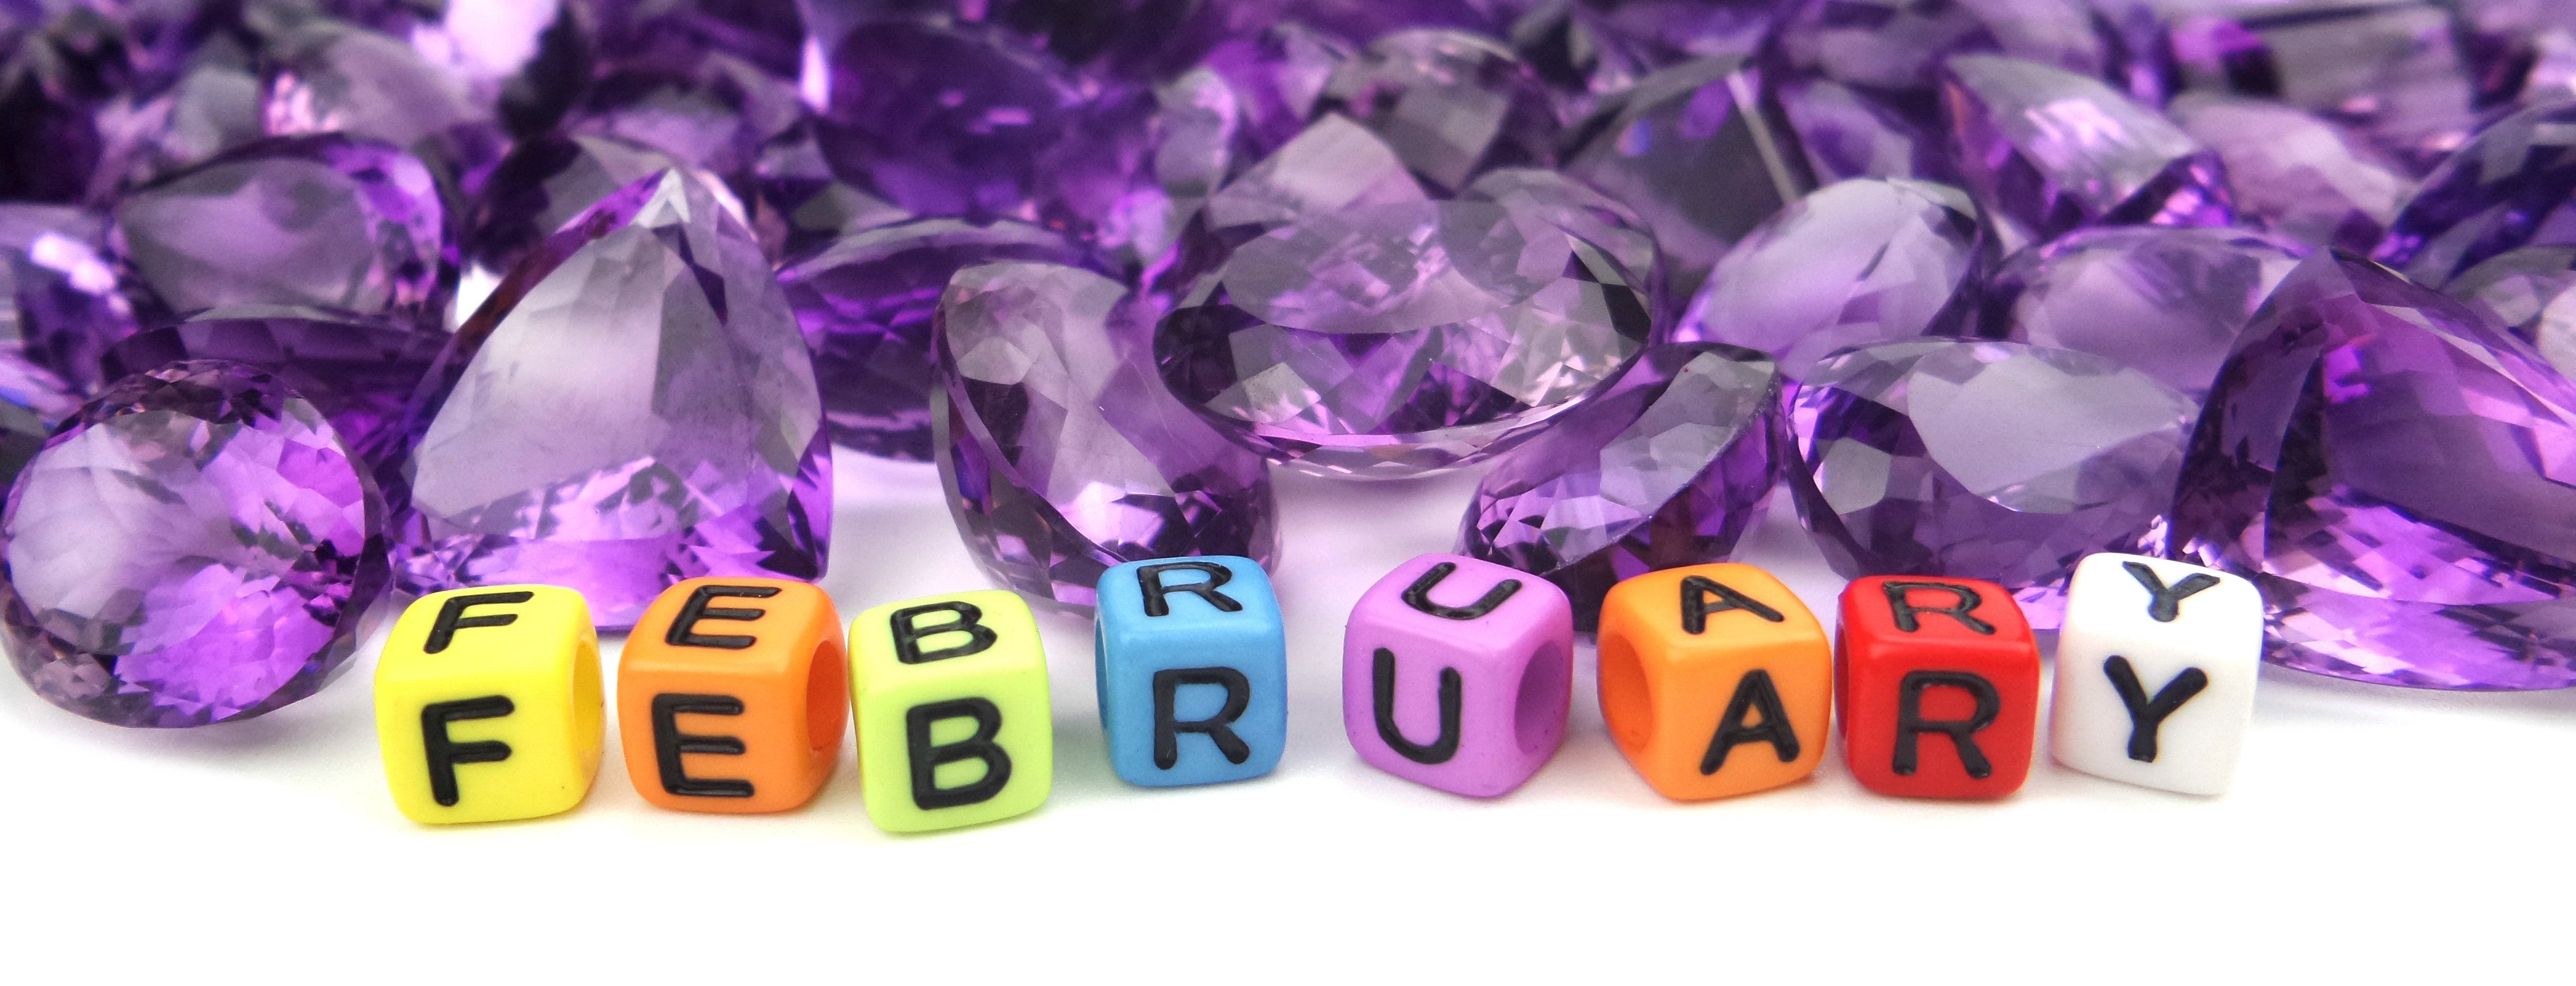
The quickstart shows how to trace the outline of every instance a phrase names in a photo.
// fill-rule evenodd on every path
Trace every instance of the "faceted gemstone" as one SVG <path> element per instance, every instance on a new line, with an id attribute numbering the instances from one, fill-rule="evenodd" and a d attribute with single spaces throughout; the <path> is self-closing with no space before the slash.
<path id="1" fill-rule="evenodd" d="M 2444 288 L 2449 296 L 2485 310 L 2517 336 L 2533 344 L 2546 359 L 2563 374 L 2576 370 L 2576 247 L 2528 247 L 2499 254 L 2463 273 Z"/>
<path id="2" fill-rule="evenodd" d="M 1774 93 L 1820 181 L 1827 182 L 1849 178 L 1919 178 L 1956 183 L 1946 149 L 1938 138 L 1876 98 L 1827 79 L 1782 81 Z"/>
<path id="3" fill-rule="evenodd" d="M 665 151 L 685 162 L 725 177 L 749 174 L 757 162 L 764 143 L 798 123 L 804 110 L 792 85 L 748 63 L 717 53 L 707 53 L 681 64 L 643 63 L 625 66 L 592 82 L 563 128 L 570 134 L 606 134 Z"/>
<path id="4" fill-rule="evenodd" d="M 999 584 L 1073 612 L 1091 608 L 1101 573 L 1122 562 L 1186 555 L 1239 555 L 1271 565 L 1279 548 L 1272 489 L 1262 460 L 1223 438 L 1167 392 L 1147 367 L 1142 312 L 1119 283 L 1078 267 L 1008 261 L 968 268 L 955 275 L 939 304 L 937 335 L 944 382 L 933 405 L 940 470 L 960 532 L 978 562 Z"/>
<path id="5" fill-rule="evenodd" d="M 2440 286 L 2459 273 L 2499 253 L 2523 247 L 2576 244 L 2576 101 L 2532 107 L 2496 121 L 2426 176 L 2418 193 L 2400 212 L 2374 257 L 2422 284 Z"/>
<path id="6" fill-rule="evenodd" d="M 1395 32 L 1372 41 L 1358 57 L 1339 64 L 1327 81 L 1318 108 L 1346 115 L 1382 137 L 1414 173 L 1438 190 L 1455 192 L 1479 174 L 1497 167 L 1553 166 L 1559 127 L 1554 108 L 1537 76 L 1502 41 L 1463 31 L 1426 29 Z"/>
<path id="7" fill-rule="evenodd" d="M 0 526 L 0 611 L 15 669 L 39 695 L 65 709 L 109 724 L 143 727 L 195 726 L 259 715 L 309 696 L 356 647 L 360 618 L 386 586 L 383 507 L 366 474 L 319 411 L 274 379 L 245 366 L 191 361 L 114 383 L 39 453 L 18 478 Z"/>
<path id="8" fill-rule="evenodd" d="M 667 171 L 610 196 L 530 254 L 458 331 L 456 353 L 471 360 L 439 371 L 456 380 L 410 457 L 411 513 L 399 521 L 396 574 L 415 593 L 518 581 L 561 585 L 584 593 L 601 627 L 628 626 L 664 587 L 697 576 L 818 577 L 824 569 L 831 501 L 828 445 L 809 355 L 795 319 L 748 229 L 701 184 Z"/>
<path id="9" fill-rule="evenodd" d="M 1214 71 L 1202 65 L 1154 87 L 1155 108 L 1146 125 L 1145 145 L 1152 149 L 1144 160 L 1145 173 L 1118 197 L 1095 240 L 1115 253 L 1127 268 L 1141 270 L 1163 259 L 1210 197 L 1231 174 L 1242 129 L 1242 105 L 1234 89 Z"/>
<path id="10" fill-rule="evenodd" d="M 1944 59 L 1962 53 L 1997 53 L 2053 66 L 2085 76 L 2103 77 L 2113 65 L 2102 30 L 2083 5 L 2062 0 L 1798 0 L 1768 43 L 1792 77 L 1816 77 L 1893 97 L 1906 106 L 1928 103 Z"/>
<path id="11" fill-rule="evenodd" d="M 932 322 L 942 293 L 957 270 L 988 263 L 1026 261 L 1092 266 L 1086 253 L 1052 230 L 1007 219 L 981 225 L 958 219 L 924 219 L 855 233 L 834 243 L 816 255 L 779 271 L 778 279 L 805 333 L 833 442 L 869 454 L 919 461 L 932 459 L 930 400 L 937 383 L 931 343 Z"/>
<path id="12" fill-rule="evenodd" d="M 1973 203 L 1957 188 L 1909 180 L 1854 179 L 1828 186 L 1798 200 L 1742 240 L 1724 256 L 1669 335 L 1673 341 L 1723 342 L 1768 353 L 1791 380 L 1803 379 L 1819 359 L 1843 349 L 1953 332 L 1972 314 L 1974 277 L 1983 251 Z"/>
<path id="13" fill-rule="evenodd" d="M 241 148 L 129 194 L 115 206 L 116 247 L 164 312 L 183 313 L 226 304 L 313 305 L 432 321 L 443 318 L 456 278 L 447 217 L 431 172 L 412 156 L 382 142 L 328 135 L 269 139 Z"/>
<path id="14" fill-rule="evenodd" d="M 2020 225 L 2031 241 L 2047 240 L 2084 224 L 2228 225 L 2232 219 L 2223 171 L 2217 157 L 2153 111 L 2126 98 L 2098 80 L 2032 62 L 1993 56 L 1962 56 L 1949 60 L 1943 102 L 1955 133 L 1958 164 L 1971 189 L 1988 211 Z"/>
<path id="15" fill-rule="evenodd" d="M 351 454 L 372 470 L 394 508 L 406 500 L 399 468 L 409 443 L 406 407 L 448 343 L 448 337 L 410 324 L 352 312 L 292 306 L 236 305 L 206 310 L 175 324 L 141 331 L 108 348 L 98 363 L 109 380 L 184 360 L 212 359 L 254 367 L 308 402 L 328 420 Z"/>
<path id="16" fill-rule="evenodd" d="M 97 117 L 103 145 L 98 172 L 91 181 L 91 198 L 104 198 L 126 188 L 142 185 L 265 137 L 260 77 L 251 66 L 210 59 L 194 64 L 168 89 L 139 101 L 130 93 L 100 108 Z"/>
<path id="17" fill-rule="evenodd" d="M 1977 578 L 2010 588 L 2036 628 L 2055 627 L 2063 606 L 2063 584 L 2081 556 L 2099 551 L 2139 552 L 2156 544 L 2196 409 L 2193 400 L 2141 372 L 2094 355 L 2007 342 L 1944 339 L 1912 341 L 1851 351 L 1823 360 L 1800 386 L 1791 405 L 1797 456 L 1785 465 L 1803 519 L 1834 570 L 1847 577 L 1900 574 Z"/>
<path id="18" fill-rule="evenodd" d="M 751 223 L 768 255 L 790 261 L 808 256 L 845 235 L 911 218 L 909 213 L 843 180 L 831 172 L 813 136 L 810 118 L 765 144 L 754 167 L 753 196 L 749 204 Z"/>
<path id="19" fill-rule="evenodd" d="M 2190 450 L 2172 518 L 2172 547 L 2177 556 L 2242 574 L 2262 589 L 2269 613 L 2268 659 L 2293 668 L 2377 683 L 2445 689 L 2534 689 L 2576 686 L 2576 636 L 2568 631 L 2576 586 L 2576 464 L 2576 388 L 2531 350 L 2475 310 L 2355 257 L 2320 252 L 2286 279 L 2222 371 Z"/>
<path id="20" fill-rule="evenodd" d="M 1653 65 L 1699 57 L 1743 56 L 1753 54 L 1771 31 L 1779 10 L 1787 4 L 1712 2 L 1704 0 L 1582 0 L 1606 21 L 1610 31 L 1642 47 L 1641 58 Z"/>
<path id="21" fill-rule="evenodd" d="M 2415 185 L 2402 168 L 2341 127 L 2306 112 L 2266 100 L 2187 93 L 2171 101 L 2166 114 L 2193 139 L 2214 150 L 2225 164 L 2231 196 L 2239 219 L 2314 248 L 2337 247 L 2366 253 L 2377 245 Z"/>
<path id="22" fill-rule="evenodd" d="M 2096 354 L 2141 371 L 2195 399 L 2206 394 L 2222 363 L 2258 309 L 2307 252 L 2297 245 L 2252 231 L 2215 228 L 2107 227 L 2082 230 L 2013 256 L 1985 284 L 1979 335 Z"/>
<path id="23" fill-rule="evenodd" d="M 1253 158 L 1267 156 L 1298 135 L 1311 119 L 1337 66 L 1357 56 L 1350 44 L 1293 20 L 1265 26 L 1257 32 L 1224 43 L 1209 54 L 1202 66 L 1220 78 L 1233 95 L 1241 133 Z"/>
<path id="24" fill-rule="evenodd" d="M 2567 86 L 2576 53 L 2576 0 L 2463 0 L 2455 5 L 2462 27 L 2462 54 L 2475 77 L 2481 107 L 2509 104 L 2518 97 Z"/>
<path id="25" fill-rule="evenodd" d="M 48 409 L 40 409 L 30 404 L 23 392 L 0 389 L 0 483 L 12 483 L 41 447 L 51 433 L 51 419 L 56 416 Z"/>
<path id="26" fill-rule="evenodd" d="M 1543 218 L 1491 203 L 1421 202 L 1350 209 L 1297 222 L 1244 244 L 1218 269 L 1193 284 L 1155 333 L 1155 358 L 1173 392 L 1242 443 L 1310 472 L 1378 477 L 1406 476 L 1476 461 L 1569 407 L 1609 376 L 1642 345 L 1650 327 L 1650 297 L 1607 252 Z"/>
<path id="27" fill-rule="evenodd" d="M 618 138 L 591 135 L 567 137 L 551 135 L 520 142 L 492 172 L 473 205 L 463 250 L 467 281 L 487 286 L 516 267 L 524 254 L 613 193 L 661 171 L 678 169 L 708 189 L 724 205 L 741 211 L 717 177 L 688 166 L 669 153 Z"/>
<path id="28" fill-rule="evenodd" d="M 1345 117 L 1333 114 L 1324 116 L 1217 192 L 1207 205 L 1207 226 L 1216 229 L 1247 226 L 1263 232 L 1300 219 L 1351 208 L 1426 200 L 1425 190 L 1407 171 L 1400 156 L 1381 138 Z"/>
<path id="29" fill-rule="evenodd" d="M 1780 208 L 1816 186 L 1780 108 L 1764 96 L 1761 75 L 1738 58 L 1702 58 L 1663 68 L 1603 105 L 1570 133 L 1565 170 L 1634 208 L 1649 224 L 1665 257 L 1672 291 L 1677 298 L 1693 294 L 1721 254 Z"/>
<path id="30" fill-rule="evenodd" d="M 739 0 L 593 0 L 587 5 L 595 16 L 598 49 L 605 60 L 627 64 L 686 62 L 710 51 L 744 61 L 769 74 L 786 79 L 797 76 L 807 31 L 798 4 Z"/>
<path id="31" fill-rule="evenodd" d="M 124 85 L 128 67 L 123 32 L 109 17 L 84 5 L 18 3 L 6 16 L 16 23 L 0 37 L 0 115 L 0 200 L 80 201 L 89 190 L 92 174 L 102 157 L 103 141 L 95 120 L 96 107 Z"/>
<path id="32" fill-rule="evenodd" d="M 1625 205 L 1573 179 L 1547 169 L 1513 168 L 1488 172 L 1458 195 L 1462 201 L 1492 201 L 1519 215 L 1534 216 L 1554 224 L 1577 237 L 1603 249 L 1629 273 L 1631 283 L 1645 286 L 1650 311 L 1658 313 L 1658 325 L 1670 301 L 1665 292 L 1663 262 L 1643 219 Z"/>
<path id="33" fill-rule="evenodd" d="M 1774 486 L 1779 380 L 1770 359 L 1750 350 L 1715 344 L 1651 346 L 1604 390 L 1529 441 L 1499 456 L 1479 485 L 1462 522 L 1458 552 L 1541 575 L 1565 590 L 1574 605 L 1578 630 L 1594 629 L 1603 597 L 1614 583 L 1644 572 L 1726 560 Z"/>
<path id="34" fill-rule="evenodd" d="M 475 103 L 461 81 L 421 58 L 408 44 L 387 36 L 322 20 L 312 20 L 276 39 L 267 53 L 277 66 L 267 78 L 262 105 L 264 128 L 271 135 L 341 134 L 387 142 L 420 156 L 423 161 L 469 183 L 501 155 L 504 137 L 490 109 Z"/>
<path id="35" fill-rule="evenodd" d="M 0 204 L 0 297 L 7 301 L 0 305 L 0 401 L 33 410 L 48 422 L 66 419 L 102 381 L 96 363 L 102 349 L 135 330 L 135 315 L 118 285 L 115 269 L 96 249 L 105 229 L 98 216 L 69 207 L 28 204 Z"/>
<path id="36" fill-rule="evenodd" d="M 1560 119 L 1577 119 L 1590 114 L 1601 98 L 1633 86 L 1648 70 L 1647 56 L 1598 11 L 1575 0 L 1548 0 L 1534 5 L 1513 24 L 1507 37 L 1515 53 L 1550 90 Z"/>
<path id="37" fill-rule="evenodd" d="M 2476 128 L 2475 85 L 2457 44 L 2452 13 L 2433 3 L 2384 0 L 2305 0 L 2297 2 L 2227 8 L 2174 20 L 2166 47 L 2172 58 L 2171 75 L 2177 88 L 2267 97 L 2343 122 L 2420 171 L 2456 147 Z"/>

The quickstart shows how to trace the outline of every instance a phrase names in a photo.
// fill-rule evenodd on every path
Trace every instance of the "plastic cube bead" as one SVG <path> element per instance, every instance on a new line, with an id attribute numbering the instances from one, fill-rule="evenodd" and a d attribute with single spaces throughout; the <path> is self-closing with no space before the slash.
<path id="1" fill-rule="evenodd" d="M 567 811 L 583 801 L 597 773 L 605 727 L 596 635 L 587 603 L 575 590 L 541 585 L 506 585 L 444 591 L 420 598 L 405 609 L 385 643 L 375 674 L 374 698 L 380 749 L 393 799 L 405 816 L 422 823 L 466 823 L 541 817 Z"/>
<path id="2" fill-rule="evenodd" d="M 1095 648 L 1099 708 L 1111 765 L 1120 778 L 1144 786 L 1181 786 L 1241 780 L 1265 775 L 1277 766 L 1286 742 L 1286 646 L 1281 614 L 1267 573 L 1249 557 L 1211 556 L 1132 562 L 1109 568 L 1098 584 Z"/>
<path id="3" fill-rule="evenodd" d="M 681 582 L 659 595 L 630 633 L 619 663 L 617 707 L 628 774 L 638 793 L 654 805 L 680 810 L 725 813 L 773 812 L 800 807 L 822 788 L 837 761 L 847 720 L 845 636 L 829 596 L 809 583 L 759 578 L 701 578 Z"/>
<path id="4" fill-rule="evenodd" d="M 1565 732 L 1572 677 L 1572 611 L 1564 592 L 1547 581 L 1509 568 L 1458 555 L 1432 554 L 1413 559 L 1382 578 L 1363 595 L 1346 623 L 1343 684 L 1345 733 L 1364 762 L 1399 777 L 1449 792 L 1482 797 L 1500 796 L 1521 786 L 1553 757 Z"/>
<path id="5" fill-rule="evenodd" d="M 2028 775 L 2035 745 L 2040 687 L 2040 658 L 2034 637 L 2012 594 L 1996 584 L 1968 579 L 1880 575 L 1850 582 L 1840 599 L 1836 693 L 1847 764 L 1861 784 L 1882 794 L 1932 798 L 1972 799 L 2004 797 L 2018 790 Z"/>
<path id="6" fill-rule="evenodd" d="M 874 608 L 860 614 L 849 629 L 854 661 L 851 680 L 862 788 L 870 819 L 888 832 L 920 832 L 978 824 L 1027 813 L 1045 802 L 1052 784 L 1052 717 L 1046 664 L 1038 630 L 1028 606 L 1013 592 L 990 590 L 913 599 Z"/>
<path id="7" fill-rule="evenodd" d="M 1741 564 L 1713 564 L 1656 571 L 1621 581 L 1606 594 L 1598 636 L 1600 699 L 1605 721 L 1622 753 L 1654 790 L 1676 800 L 1705 800 L 1776 788 L 1810 776 L 1822 760 L 1832 708 L 1833 655 L 1823 626 L 1788 587 L 1763 569 Z"/>
<path id="8" fill-rule="evenodd" d="M 2072 578 L 2059 642 L 2052 714 L 2052 755 L 2065 766 L 2110 779 L 2189 794 L 2216 795 L 2228 789 L 2251 717 L 2263 644 L 2264 610 L 2258 589 L 2241 577 L 2181 562 L 2102 552 L 2083 559 Z"/>

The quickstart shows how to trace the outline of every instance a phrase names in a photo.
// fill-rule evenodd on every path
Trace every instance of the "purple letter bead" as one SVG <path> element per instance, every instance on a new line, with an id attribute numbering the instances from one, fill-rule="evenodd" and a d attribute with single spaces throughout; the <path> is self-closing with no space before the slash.
<path id="1" fill-rule="evenodd" d="M 1346 731 L 1363 761 L 1397 776 L 1454 793 L 1492 798 L 1526 783 L 1553 755 L 1566 729 L 1571 680 L 1572 614 L 1566 595 L 1551 583 L 1506 567 L 1458 555 L 1430 554 L 1410 560 L 1366 591 L 1348 621 L 1345 642 L 1344 687 Z"/>

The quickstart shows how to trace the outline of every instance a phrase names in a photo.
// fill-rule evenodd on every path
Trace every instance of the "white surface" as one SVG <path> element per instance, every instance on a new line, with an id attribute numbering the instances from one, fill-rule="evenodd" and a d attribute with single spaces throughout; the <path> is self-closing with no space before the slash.
<path id="1" fill-rule="evenodd" d="M 1195 789 L 1139 790 L 1114 779 L 1101 748 L 1085 625 L 1050 622 L 1058 744 L 1054 799 L 1031 817 L 945 834 L 892 838 L 868 824 L 849 763 L 807 810 L 773 818 L 690 815 L 647 807 L 612 754 L 585 806 L 551 820 L 432 829 L 405 822 L 384 791 L 369 716 L 370 653 L 318 696 L 265 718 L 192 731 L 124 731 L 57 711 L 12 682 L 0 689 L 0 981 L 296 982 L 630 980 L 895 982 L 895 972 L 1221 982 L 1498 974 L 1504 980 L 1802 981 L 1874 973 L 1906 980 L 2408 979 L 2564 981 L 2576 694 L 2452 695 L 2361 686 L 2266 669 L 2235 791 L 2212 800 L 2121 785 L 2041 762 L 2021 795 L 1992 805 L 1902 801 L 1866 795 L 1831 754 L 1814 780 L 1746 799 L 1687 805 L 1662 801 L 1628 770 L 1600 725 L 1586 648 L 1566 747 L 1526 789 L 1479 802 L 1408 784 L 1362 765 L 1341 734 L 1337 657 L 1342 616 L 1370 581 L 1413 554 L 1448 548 L 1472 476 L 1373 486 L 1281 477 L 1287 556 L 1278 574 L 1291 648 L 1291 746 L 1279 772 L 1259 781 Z M 930 469 L 844 460 L 830 589 L 846 614 L 883 601 L 986 584 L 957 543 Z M 1774 568 L 1824 614 L 1837 588 L 1785 510 L 1776 510 L 1738 559 Z"/>

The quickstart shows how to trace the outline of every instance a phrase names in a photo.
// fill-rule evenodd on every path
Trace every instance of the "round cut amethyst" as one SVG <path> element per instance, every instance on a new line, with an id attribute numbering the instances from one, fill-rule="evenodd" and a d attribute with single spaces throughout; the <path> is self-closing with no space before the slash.
<path id="1" fill-rule="evenodd" d="M 2048 244 L 2016 254 L 1984 285 L 1979 335 L 2096 354 L 2141 371 L 2194 398 L 2206 394 L 2220 366 L 2259 307 L 2306 253 L 2296 245 L 2252 231 L 2216 228 L 2104 227 L 2077 231 Z"/>
<path id="2" fill-rule="evenodd" d="M 2576 686 L 2576 532 L 2576 386 L 2477 311 L 2351 255 L 2319 254 L 2291 273 L 2221 372 L 2192 445 L 2172 514 L 2172 546 L 2177 555 L 2245 575 L 2262 591 L 2270 614 L 2267 659 L 2293 668 L 2377 683 L 2444 689 L 2537 689 Z"/>
<path id="3" fill-rule="evenodd" d="M 2563 374 L 2576 370 L 2576 246 L 2528 247 L 2499 254 L 2463 273 L 2444 288 L 2451 297 L 2484 309 L 2517 336 L 2530 343 Z"/>
<path id="4" fill-rule="evenodd" d="M 97 358 L 104 348 L 135 330 L 135 316 L 110 263 L 95 250 L 105 230 L 97 216 L 69 207 L 28 204 L 0 205 L 0 391 L 10 392 L 13 403 L 35 409 L 49 421 L 61 421 L 79 406 L 82 396 L 101 384 Z"/>
<path id="5" fill-rule="evenodd" d="M 177 323 L 139 332 L 110 347 L 99 360 L 102 371 L 111 379 L 180 361 L 212 359 L 247 365 L 267 374 L 321 412 L 353 455 L 376 472 L 377 483 L 397 508 L 405 499 L 399 467 L 408 444 L 406 408 L 448 343 L 448 336 L 384 318 L 351 312 L 290 306 L 236 305 L 206 310 Z"/>
<path id="6" fill-rule="evenodd" d="M 13 487 L 0 528 L 0 609 L 16 670 L 38 694 L 62 708 L 109 724 L 144 727 L 196 726 L 263 714 L 312 694 L 356 646 L 359 619 L 385 586 L 383 509 L 372 484 L 321 413 L 266 374 L 236 364 L 191 361 L 114 383 L 36 455 Z"/>
<path id="7" fill-rule="evenodd" d="M 2576 245 L 2576 101 L 2524 109 L 2490 125 L 2426 176 L 2419 191 L 2398 215 L 2373 257 L 2423 284 L 2437 286 L 2494 255 L 2525 246 Z"/>
<path id="8" fill-rule="evenodd" d="M 1078 267 L 1011 261 L 968 268 L 955 274 L 939 304 L 937 338 L 945 383 L 934 402 L 940 470 L 961 535 L 979 564 L 1002 585 L 1067 610 L 1088 611 L 1106 569 L 1127 561 L 1187 555 L 1238 555 L 1270 565 L 1279 548 L 1272 489 L 1262 460 L 1226 440 L 1166 392 L 1147 367 L 1141 305 L 1119 283 Z"/>
<path id="9" fill-rule="evenodd" d="M 1462 522 L 1458 552 L 1541 575 L 1565 590 L 1574 606 L 1577 629 L 1596 627 L 1601 603 L 1613 583 L 1650 571 L 1725 560 L 1773 487 L 1779 380 L 1771 361 L 1758 352 L 1716 344 L 1651 346 L 1600 394 L 1554 421 L 1546 431 L 1500 456 L 1480 483 Z"/>
<path id="10" fill-rule="evenodd" d="M 1311 472 L 1379 477 L 1406 476 L 1476 461 L 1521 430 L 1562 412 L 1607 378 L 1642 345 L 1649 330 L 1651 299 L 1609 253 L 1542 218 L 1490 203 L 1426 202 L 1350 209 L 1291 224 L 1242 245 L 1219 269 L 1193 283 L 1155 334 L 1155 357 L 1172 392 L 1237 439 L 1273 458 Z"/>
<path id="11" fill-rule="evenodd" d="M 2152 378 L 2095 355 L 2011 343 L 1944 339 L 1898 343 L 1846 352 L 1822 361 L 1797 390 L 1790 409 L 1798 442 L 1786 468 L 1801 516 L 1833 569 L 1846 577 L 1911 574 L 1985 579 L 2012 590 L 2036 628 L 2054 628 L 2062 613 L 2064 582 L 2082 556 L 2099 551 L 2143 552 L 2155 546 L 2196 408 L 2189 398 Z"/>
<path id="12" fill-rule="evenodd" d="M 817 255 L 779 271 L 779 280 L 813 351 L 816 376 L 833 442 L 869 454 L 919 461 L 932 459 L 930 395 L 937 385 L 930 333 L 940 296 L 957 270 L 981 264 L 1017 260 L 1088 266 L 1092 263 L 1084 252 L 1050 229 L 1006 219 L 982 225 L 956 219 L 925 219 L 859 232 L 837 241 Z"/>
<path id="13" fill-rule="evenodd" d="M 1546 90 L 1529 68 L 1500 40 L 1465 31 L 1424 29 L 1395 32 L 1371 41 L 1359 56 L 1337 66 L 1324 87 L 1318 110 L 1345 114 L 1380 135 L 1416 175 L 1445 192 L 1463 188 L 1477 175 L 1492 168 L 1553 165 L 1559 124 Z"/>
<path id="14" fill-rule="evenodd" d="M 2333 246 L 2362 252 L 2374 248 L 2415 186 L 2412 178 L 2370 146 L 2334 123 L 2299 110 L 2264 100 L 2185 94 L 2168 106 L 2169 117 L 2191 137 L 2214 150 L 2225 164 L 2232 200 L 2240 220 L 2314 248 Z"/>
<path id="15" fill-rule="evenodd" d="M 1943 103 L 1955 135 L 1959 168 L 1982 205 L 1999 218 L 2017 223 L 2030 241 L 2047 240 L 2082 225 L 2140 224 L 2224 226 L 2233 219 L 2219 158 L 2160 116 L 2098 80 L 2029 61 L 1993 56 L 1961 56 L 1948 61 Z"/>
<path id="16" fill-rule="evenodd" d="M 412 592 L 523 581 L 559 585 L 582 591 L 602 627 L 626 627 L 668 585 L 698 576 L 818 577 L 824 569 L 830 514 L 830 457 L 809 355 L 794 317 L 748 229 L 699 183 L 667 171 L 614 194 L 528 255 L 457 334 L 455 382 L 410 455 L 411 510 L 397 522 L 396 572 Z"/>
<path id="17" fill-rule="evenodd" d="M 1672 332 L 1671 341 L 1723 342 L 1771 354 L 1790 379 L 1803 379 L 1819 358 L 1840 350 L 1954 331 L 1970 313 L 1973 278 L 1983 249 L 1973 203 L 1959 189 L 1911 180 L 1853 179 L 1828 186 L 1797 201 L 1743 239 L 1721 259 Z"/>

